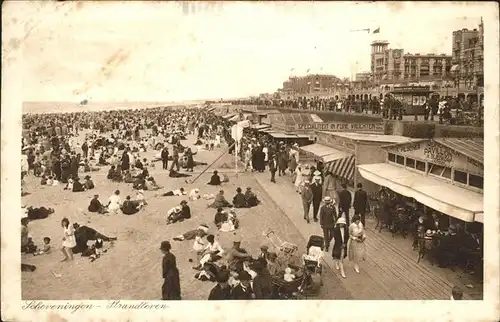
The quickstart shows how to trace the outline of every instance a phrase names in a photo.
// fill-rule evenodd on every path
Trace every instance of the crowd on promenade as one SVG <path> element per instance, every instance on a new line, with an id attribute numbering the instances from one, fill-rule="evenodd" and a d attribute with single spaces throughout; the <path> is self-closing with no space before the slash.
<path id="1" fill-rule="evenodd" d="M 388 119 L 397 119 L 401 120 L 407 114 L 404 103 L 397 99 L 391 94 L 388 93 L 381 98 L 376 96 L 356 99 L 354 95 L 340 98 L 338 96 L 329 98 L 315 97 L 299 97 L 292 99 L 274 99 L 270 100 L 257 98 L 253 99 L 230 101 L 233 105 L 252 105 L 302 110 L 321 111 L 334 111 L 347 113 L 376 114 Z M 482 105 L 478 112 L 476 103 L 457 97 L 442 97 L 440 98 L 435 95 L 430 95 L 417 114 L 423 116 L 423 120 L 428 120 L 437 121 L 442 124 L 454 124 L 475 125 L 482 124 Z"/>

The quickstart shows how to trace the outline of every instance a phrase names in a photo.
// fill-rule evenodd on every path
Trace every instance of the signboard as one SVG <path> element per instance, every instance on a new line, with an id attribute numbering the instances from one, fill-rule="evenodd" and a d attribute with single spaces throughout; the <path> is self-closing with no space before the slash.
<path id="1" fill-rule="evenodd" d="M 406 144 L 398 145 L 386 148 L 387 152 L 426 162 L 428 162 L 454 168 L 454 169 L 482 176 L 484 172 L 484 165 L 476 160 L 471 159 L 464 155 L 456 151 L 445 146 L 429 140 L 430 141 L 408 143 Z"/>
<path id="2" fill-rule="evenodd" d="M 332 147 L 342 151 L 354 154 L 356 149 L 356 145 L 354 144 L 352 140 L 331 135 L 323 133 L 317 133 L 317 143 Z"/>
<path id="3" fill-rule="evenodd" d="M 351 132 L 362 132 L 360 131 L 378 132 L 383 133 L 384 129 L 383 123 L 350 123 L 328 122 L 321 122 L 323 123 L 297 124 L 294 127 L 296 131 L 320 130 L 324 131 Z"/>

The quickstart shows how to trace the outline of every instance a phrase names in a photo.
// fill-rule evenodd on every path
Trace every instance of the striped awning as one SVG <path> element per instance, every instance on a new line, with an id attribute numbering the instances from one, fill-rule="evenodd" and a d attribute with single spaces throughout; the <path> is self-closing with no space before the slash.
<path id="1" fill-rule="evenodd" d="M 333 175 L 338 176 L 345 179 L 349 181 L 354 181 L 355 165 L 355 155 L 350 155 L 350 156 L 340 159 L 335 160 L 326 164 L 325 169 L 329 170 Z"/>

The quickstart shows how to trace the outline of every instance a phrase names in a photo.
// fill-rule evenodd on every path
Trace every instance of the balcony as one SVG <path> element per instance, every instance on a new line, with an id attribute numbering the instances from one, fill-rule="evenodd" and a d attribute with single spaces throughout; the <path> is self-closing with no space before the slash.
<path id="1" fill-rule="evenodd" d="M 421 77 L 412 76 L 404 79 L 405 82 L 422 82 L 441 81 L 452 81 L 453 77 L 450 75 L 451 76 L 434 75 L 430 75 L 428 76 L 419 76 Z M 380 80 L 375 83 L 380 84 L 390 84 L 395 82 L 396 81 L 400 82 L 398 78 L 397 80 Z"/>

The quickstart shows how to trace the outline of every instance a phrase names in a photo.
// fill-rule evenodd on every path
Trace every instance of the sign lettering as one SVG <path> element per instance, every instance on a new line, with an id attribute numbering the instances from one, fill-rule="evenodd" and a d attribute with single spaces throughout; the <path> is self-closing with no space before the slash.
<path id="1" fill-rule="evenodd" d="M 469 164 L 479 169 L 484 169 L 484 167 L 483 163 L 480 162 L 476 160 L 469 158 L 467 158 Z"/>
<path id="2" fill-rule="evenodd" d="M 433 162 L 439 164 L 447 164 L 452 162 L 453 160 L 453 155 L 456 153 L 450 149 L 435 143 L 431 141 L 428 146 L 424 149 L 424 152 L 425 156 Z"/>
<path id="3" fill-rule="evenodd" d="M 335 131 L 364 131 L 383 132 L 383 123 L 311 123 L 307 124 L 295 124 L 295 130 L 302 131 L 312 130 Z"/>
<path id="4" fill-rule="evenodd" d="M 420 150 L 421 146 L 420 143 L 412 143 L 410 144 L 409 144 L 401 146 L 396 146 L 388 149 L 392 152 L 399 153 L 411 152 L 412 151 Z"/>

